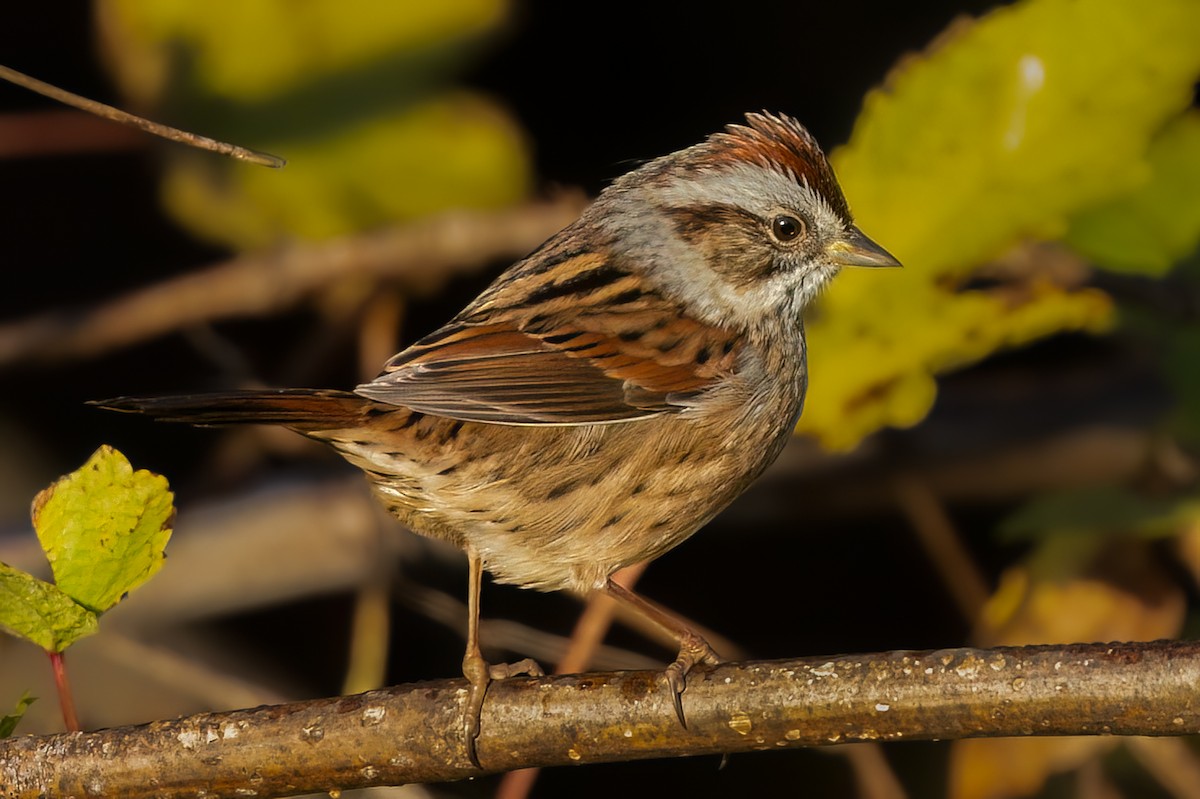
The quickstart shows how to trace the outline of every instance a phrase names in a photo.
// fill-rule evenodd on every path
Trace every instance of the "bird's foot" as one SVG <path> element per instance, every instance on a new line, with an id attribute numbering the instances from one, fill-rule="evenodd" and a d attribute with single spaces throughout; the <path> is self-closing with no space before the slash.
<path id="1" fill-rule="evenodd" d="M 481 714 L 484 700 L 491 681 L 522 675 L 538 677 L 544 676 L 545 672 L 536 661 L 528 658 L 515 663 L 494 665 L 487 663 L 480 654 L 466 654 L 463 661 L 463 673 L 469 684 L 469 691 L 466 706 L 464 710 L 464 736 L 468 758 L 473 766 L 478 769 L 482 769 L 476 749 L 476 741 L 479 735 Z"/>
<path id="2" fill-rule="evenodd" d="M 721 662 L 719 657 L 709 644 L 699 634 L 689 631 L 680 636 L 680 649 L 677 659 L 665 669 L 665 680 L 672 695 L 675 711 L 680 724 L 686 729 L 687 723 L 682 704 L 682 694 L 686 687 L 686 677 L 692 668 L 700 664 L 716 665 Z"/>

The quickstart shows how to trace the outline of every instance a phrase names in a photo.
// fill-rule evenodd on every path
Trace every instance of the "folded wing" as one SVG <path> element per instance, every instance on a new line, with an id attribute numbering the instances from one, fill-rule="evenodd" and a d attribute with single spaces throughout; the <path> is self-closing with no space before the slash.
<path id="1" fill-rule="evenodd" d="M 637 279 L 605 267 L 604 286 L 617 282 L 616 291 L 589 291 L 573 297 L 553 284 L 541 290 L 542 304 L 499 307 L 495 297 L 483 308 L 472 309 L 390 360 L 381 376 L 357 388 L 355 393 L 375 400 L 461 420 L 521 425 L 570 425 L 619 422 L 680 410 L 733 373 L 740 343 L 733 333 L 681 316 L 679 309 L 653 291 L 621 289 L 620 283 Z M 577 270 L 570 285 L 595 287 L 598 280 L 581 279 Z"/>

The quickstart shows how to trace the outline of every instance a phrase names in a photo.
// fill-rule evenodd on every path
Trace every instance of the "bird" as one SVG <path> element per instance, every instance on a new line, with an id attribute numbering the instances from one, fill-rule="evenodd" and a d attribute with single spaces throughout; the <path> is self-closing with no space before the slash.
<path id="1" fill-rule="evenodd" d="M 541 671 L 533 661 L 491 666 L 483 657 L 477 640 L 482 574 L 487 569 L 495 581 L 545 591 L 607 594 L 671 633 L 681 648 L 663 676 L 681 724 L 686 676 L 695 666 L 720 662 L 712 647 L 684 621 L 610 578 L 621 567 L 656 558 L 684 541 L 733 501 L 779 454 L 800 417 L 808 383 L 803 312 L 843 266 L 898 267 L 899 261 L 859 230 L 828 160 L 811 134 L 795 118 L 763 111 L 681 150 L 650 160 L 614 180 L 577 219 L 502 273 L 455 317 L 387 361 L 377 377 L 350 390 L 289 388 L 98 400 L 97 406 L 199 425 L 250 423 L 280 425 L 329 445 L 364 472 L 378 500 L 405 525 L 420 534 L 449 542 L 464 551 L 468 562 L 468 631 L 462 671 L 470 686 L 461 724 L 464 748 L 471 765 L 481 767 L 476 744 L 487 689 L 492 680 Z"/>

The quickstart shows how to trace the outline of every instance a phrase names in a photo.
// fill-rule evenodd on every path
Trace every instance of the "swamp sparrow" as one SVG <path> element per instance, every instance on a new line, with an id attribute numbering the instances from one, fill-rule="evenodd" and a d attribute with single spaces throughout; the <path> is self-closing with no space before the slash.
<path id="1" fill-rule="evenodd" d="M 366 473 L 377 496 L 395 516 L 418 533 L 449 541 L 464 550 L 469 562 L 469 628 L 463 671 L 471 686 L 463 720 L 467 754 L 475 766 L 480 712 L 489 680 L 538 669 L 532 662 L 494 668 L 484 661 L 476 639 L 482 569 L 498 581 L 546 591 L 605 592 L 665 627 L 680 640 L 680 655 L 664 672 L 681 721 L 685 675 L 696 663 L 717 661 L 709 645 L 682 622 L 608 578 L 619 568 L 659 556 L 690 536 L 740 494 L 780 453 L 800 414 L 807 383 L 803 310 L 842 265 L 897 266 L 898 261 L 859 232 L 824 154 L 802 125 L 785 116 L 749 114 L 746 125 L 732 125 L 699 144 L 649 162 L 613 182 L 579 218 L 505 273 L 451 321 L 392 358 L 378 377 L 352 391 L 288 389 L 100 401 L 106 407 L 196 424 L 275 423 L 329 444 Z"/>

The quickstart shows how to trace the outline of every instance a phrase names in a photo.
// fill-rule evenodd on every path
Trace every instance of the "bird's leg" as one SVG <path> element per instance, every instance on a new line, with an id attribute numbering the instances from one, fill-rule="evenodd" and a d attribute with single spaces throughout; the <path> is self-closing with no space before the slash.
<path id="1" fill-rule="evenodd" d="M 470 686 L 466 707 L 464 711 L 464 735 L 468 759 L 477 768 L 482 768 L 477 754 L 476 743 L 480 730 L 481 711 L 490 681 L 518 675 L 543 676 L 544 672 L 538 663 L 528 658 L 512 664 L 489 665 L 483 657 L 479 644 L 480 599 L 482 584 L 482 559 L 471 547 L 466 550 L 469 566 L 467 645 L 463 660 L 463 673 Z"/>
<path id="2" fill-rule="evenodd" d="M 471 548 L 467 552 L 469 565 L 468 608 L 468 621 L 467 644 L 462 666 L 464 676 L 470 685 L 467 703 L 464 713 L 464 733 L 468 758 L 476 768 L 481 768 L 476 749 L 476 740 L 479 734 L 482 706 L 491 677 L 489 664 L 483 659 L 479 644 L 478 633 L 482 579 L 482 560 Z"/>
<path id="3" fill-rule="evenodd" d="M 677 659 L 665 669 L 665 679 L 671 692 L 677 716 L 683 728 L 687 727 L 681 697 L 686 687 L 686 675 L 697 664 L 717 665 L 721 660 L 706 640 L 684 622 L 663 608 L 653 603 L 627 588 L 609 579 L 602 590 L 611 597 L 625 604 L 667 631 L 679 640 L 680 648 Z"/>

